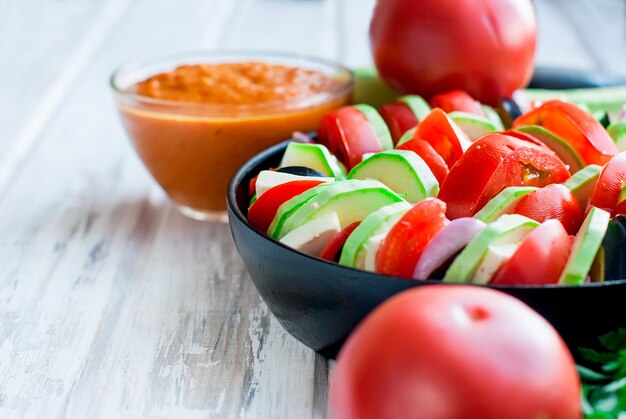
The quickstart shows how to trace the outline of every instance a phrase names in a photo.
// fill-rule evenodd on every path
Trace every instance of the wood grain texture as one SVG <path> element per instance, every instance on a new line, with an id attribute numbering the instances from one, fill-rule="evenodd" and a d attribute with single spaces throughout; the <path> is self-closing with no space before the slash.
<path id="1" fill-rule="evenodd" d="M 187 50 L 232 47 L 297 51 L 340 60 L 352 66 L 370 64 L 366 26 L 375 0 L 187 0 L 174 3 L 168 0 L 46 1 L 0 0 L 0 57 L 2 61 L 0 83 L 0 417 L 30 418 L 143 417 L 203 418 L 212 417 L 325 418 L 330 362 L 287 335 L 259 298 L 237 254 L 226 224 L 193 222 L 179 215 L 151 180 L 132 150 L 115 112 L 107 82 L 112 69 L 127 59 Z M 558 2 L 537 1 L 543 35 L 537 60 L 544 64 L 613 70 L 621 65 L 609 53 L 593 51 L 577 37 L 576 15 L 563 13 Z M 604 0 L 607 19 L 620 1 Z M 624 50 L 624 38 L 610 41 L 611 48 Z"/>

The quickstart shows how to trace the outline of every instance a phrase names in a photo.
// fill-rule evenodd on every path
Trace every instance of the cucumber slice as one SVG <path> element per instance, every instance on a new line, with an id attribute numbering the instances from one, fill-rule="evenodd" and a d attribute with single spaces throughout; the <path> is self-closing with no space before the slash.
<path id="1" fill-rule="evenodd" d="M 374 67 L 354 69 L 353 73 L 355 78 L 354 103 L 366 103 L 378 107 L 396 100 L 402 94 L 391 87 L 379 78 Z"/>
<path id="2" fill-rule="evenodd" d="M 510 213 L 515 205 L 521 198 L 538 189 L 537 187 L 524 186 L 519 187 L 510 187 L 506 188 L 487 203 L 479 212 L 474 215 L 475 218 L 486 223 L 491 223 L 504 214 Z"/>
<path id="3" fill-rule="evenodd" d="M 619 151 L 626 151 L 626 120 L 620 120 L 608 126 L 607 131 L 616 144 Z"/>
<path id="4" fill-rule="evenodd" d="M 486 105 L 481 105 L 481 107 L 486 116 L 488 120 L 492 122 L 496 128 L 496 131 L 504 131 L 505 129 L 503 122 L 500 116 L 496 110 L 490 106 Z"/>
<path id="5" fill-rule="evenodd" d="M 524 238 L 535 228 L 539 225 L 539 223 L 524 216 L 516 214 L 503 215 L 497 220 L 486 227 L 477 237 L 472 240 L 456 258 L 447 271 L 443 280 L 445 282 L 455 282 L 464 283 L 468 282 L 473 278 L 476 271 L 485 257 L 491 246 L 514 243 L 520 242 Z"/>
<path id="6" fill-rule="evenodd" d="M 430 113 L 431 109 L 427 102 L 420 96 L 416 95 L 408 95 L 398 98 L 397 100 L 406 104 L 413 112 L 417 118 L 418 122 L 422 120 Z"/>
<path id="7" fill-rule="evenodd" d="M 559 284 L 572 285 L 579 285 L 583 283 L 589 273 L 594 260 L 595 259 L 607 230 L 610 219 L 610 214 L 606 211 L 592 206 L 576 237 L 568 260 L 559 280 Z"/>
<path id="8" fill-rule="evenodd" d="M 591 282 L 605 282 L 605 251 L 603 246 L 600 246 L 590 270 L 589 276 Z"/>
<path id="9" fill-rule="evenodd" d="M 622 202 L 626 200 L 626 185 L 623 185 L 619 195 L 618 198 L 618 205 L 622 203 Z"/>
<path id="10" fill-rule="evenodd" d="M 364 104 L 358 104 L 353 106 L 362 113 L 374 127 L 377 137 L 381 144 L 383 150 L 388 150 L 393 149 L 393 140 L 389 129 L 382 117 L 375 108 L 370 105 Z"/>
<path id="11" fill-rule="evenodd" d="M 595 187 L 602 169 L 602 167 L 598 165 L 589 165 L 577 172 L 569 179 L 564 184 L 564 186 L 571 190 L 579 202 L 582 208 L 586 208 L 589 199 Z"/>
<path id="12" fill-rule="evenodd" d="M 569 168 L 570 173 L 574 174 L 585 167 L 584 161 L 582 158 L 569 142 L 551 132 L 543 127 L 532 125 L 515 128 L 515 130 L 521 132 L 531 135 L 541 141 L 558 155 L 561 159 Z"/>
<path id="13" fill-rule="evenodd" d="M 409 202 L 416 203 L 428 197 L 435 197 L 439 190 L 438 182 L 430 169 L 423 159 L 413 152 L 404 150 L 390 150 L 375 154 L 363 161 L 352 169 L 348 176 L 349 179 L 358 179 L 362 180 L 373 179 L 380 181 L 396 193 L 406 197 Z"/>
<path id="14" fill-rule="evenodd" d="M 489 246 L 485 256 L 472 277 L 471 282 L 479 284 L 488 284 L 501 266 L 509 260 L 520 246 L 521 241 L 516 241 L 516 242 L 493 245 Z"/>
<path id="15" fill-rule="evenodd" d="M 300 194 L 286 201 L 279 207 L 275 216 L 267 232 L 268 235 L 275 238 L 278 237 L 286 221 L 302 206 L 327 187 L 331 187 L 334 183 L 323 183 Z"/>
<path id="16" fill-rule="evenodd" d="M 449 116 L 461 129 L 470 139 L 472 142 L 488 133 L 498 131 L 498 127 L 494 123 L 487 119 L 467 112 L 456 111 L 448 113 Z"/>
<path id="17" fill-rule="evenodd" d="M 335 211 L 339 218 L 342 229 L 356 221 L 362 221 L 366 216 L 384 206 L 399 202 L 406 202 L 398 195 L 381 183 L 373 180 L 348 180 L 330 184 L 316 195 L 302 205 L 286 219 L 280 231 L 274 232 L 273 237 L 279 239 L 300 226 L 316 218 Z"/>
<path id="18" fill-rule="evenodd" d="M 368 254 L 375 253 L 371 246 L 367 246 L 371 238 L 380 235 L 386 235 L 396 222 L 411 208 L 410 204 L 403 202 L 393 204 L 383 207 L 369 214 L 353 232 L 348 238 L 344 245 L 340 259 L 339 264 L 360 269 L 365 269 L 365 264 Z"/>
<path id="19" fill-rule="evenodd" d="M 280 167 L 295 166 L 304 166 L 315 170 L 329 177 L 333 177 L 338 180 L 344 180 L 346 177 L 345 169 L 342 169 L 337 160 L 323 144 L 310 144 L 294 142 L 290 142 L 287 147 L 280 163 Z"/>
<path id="20" fill-rule="evenodd" d="M 397 147 L 404 143 L 405 143 L 411 140 L 415 134 L 416 128 L 412 128 L 410 129 L 404 133 L 398 142 L 396 146 Z"/>

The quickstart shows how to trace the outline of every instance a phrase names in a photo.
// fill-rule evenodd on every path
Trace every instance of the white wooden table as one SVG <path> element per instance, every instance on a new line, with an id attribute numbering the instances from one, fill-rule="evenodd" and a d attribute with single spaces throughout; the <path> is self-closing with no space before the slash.
<path id="1" fill-rule="evenodd" d="M 180 216 L 159 191 L 133 152 L 113 107 L 107 79 L 115 66 L 128 59 L 185 50 L 242 47 L 305 52 L 339 60 L 353 67 L 370 63 L 366 31 L 374 0 L 105 0 L 0 0 L 0 417 L 189 417 L 264 417 L 279 418 L 326 417 L 329 362 L 285 333 L 260 299 L 237 255 L 226 224 L 197 223 Z M 572 1 L 541 0 L 538 4 L 542 36 L 537 60 L 540 64 L 626 72 L 626 4 L 622 0 Z"/>

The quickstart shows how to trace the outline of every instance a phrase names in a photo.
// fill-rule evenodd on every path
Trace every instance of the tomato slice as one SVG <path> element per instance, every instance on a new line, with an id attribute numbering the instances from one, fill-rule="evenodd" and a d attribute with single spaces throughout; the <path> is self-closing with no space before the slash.
<path id="1" fill-rule="evenodd" d="M 445 217 L 446 204 L 439 199 L 433 198 L 419 202 L 404 215 L 391 229 L 379 248 L 376 258 L 376 271 L 384 274 L 411 278 L 415 267 L 424 249 L 433 236 L 444 227 L 447 221 Z"/>
<path id="2" fill-rule="evenodd" d="M 397 147 L 398 150 L 406 150 L 413 151 L 421 157 L 429 167 L 440 184 L 441 185 L 449 172 L 448 166 L 444 160 L 429 143 L 418 138 L 415 138 L 402 144 Z"/>
<path id="3" fill-rule="evenodd" d="M 584 160 L 585 164 L 597 164 L 602 165 L 608 162 L 612 156 L 618 153 L 617 147 L 602 125 L 595 117 L 574 104 L 555 100 L 544 103 L 539 107 L 521 116 L 514 121 L 513 127 L 529 125 L 540 125 L 557 135 L 567 140 Z"/>
<path id="4" fill-rule="evenodd" d="M 496 274 L 491 283 L 501 285 L 515 285 L 519 284 L 528 285 L 556 284 L 567 262 L 570 251 L 570 238 L 563 226 L 558 220 L 547 220 L 531 232 L 522 242 L 513 255 Z"/>
<path id="5" fill-rule="evenodd" d="M 551 219 L 555 219 L 561 222 L 568 234 L 574 235 L 578 232 L 583 220 L 583 214 L 579 203 L 570 189 L 560 184 L 551 184 L 528 194 L 518 201 L 513 211 L 514 213 L 526 216 L 539 222 L 543 222 Z"/>
<path id="6" fill-rule="evenodd" d="M 379 112 L 387 125 L 391 133 L 394 145 L 398 143 L 403 134 L 410 129 L 415 127 L 418 123 L 417 117 L 411 108 L 406 104 L 402 102 L 392 102 L 382 107 Z"/>
<path id="7" fill-rule="evenodd" d="M 459 161 L 451 168 L 449 173 L 442 185 L 438 197 L 447 204 L 447 216 L 452 219 L 471 216 L 474 212 L 474 207 L 494 172 L 501 163 L 506 155 L 525 143 L 520 140 L 510 136 L 496 133 L 484 136 L 472 144 Z"/>
<path id="8" fill-rule="evenodd" d="M 248 214 L 248 221 L 256 229 L 265 233 L 271 224 L 279 207 L 288 200 L 324 182 L 323 180 L 296 180 L 278 185 L 268 190 L 260 196 L 256 200 L 249 209 Z"/>
<path id="9" fill-rule="evenodd" d="M 348 238 L 355 229 L 359 226 L 361 222 L 357 221 L 349 225 L 342 230 L 334 236 L 321 253 L 320 258 L 325 260 L 338 262 L 340 254 L 343 247 Z"/>
<path id="10" fill-rule="evenodd" d="M 606 165 L 601 172 L 593 192 L 589 200 L 588 206 L 594 206 L 610 212 L 615 216 L 621 191 L 626 184 L 626 151 L 618 154 L 611 159 Z"/>
<path id="11" fill-rule="evenodd" d="M 354 107 L 346 106 L 332 111 L 324 115 L 321 120 L 318 132 L 318 142 L 324 145 L 346 166 L 348 170 L 360 163 L 364 154 L 380 152 L 383 148 L 381 143 L 377 136 L 376 130 L 363 113 Z"/>
<path id="12" fill-rule="evenodd" d="M 565 181 L 571 176 L 565 163 L 552 152 L 527 143 L 505 156 L 489 180 L 475 206 L 473 211 L 477 212 L 492 198 L 508 186 L 528 186 L 543 187 L 555 183 L 561 183 Z"/>
<path id="13" fill-rule="evenodd" d="M 427 141 L 437 152 L 444 160 L 450 168 L 455 163 L 472 144 L 468 137 L 448 116 L 442 109 L 434 108 L 418 125 L 414 137 Z"/>
<path id="14" fill-rule="evenodd" d="M 433 108 L 441 108 L 446 112 L 461 111 L 485 117 L 485 115 L 480 103 L 466 92 L 462 90 L 452 90 L 447 92 L 436 95 L 432 97 L 430 103 Z"/>
<path id="15" fill-rule="evenodd" d="M 549 151 L 554 153 L 553 150 L 540 140 L 533 136 L 524 132 L 513 130 L 508 130 L 501 133 L 523 140 L 545 149 Z"/>

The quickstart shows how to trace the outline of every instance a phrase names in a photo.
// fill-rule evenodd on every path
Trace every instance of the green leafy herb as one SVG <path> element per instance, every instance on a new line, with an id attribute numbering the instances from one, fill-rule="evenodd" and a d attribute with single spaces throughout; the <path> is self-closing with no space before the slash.
<path id="1" fill-rule="evenodd" d="M 619 329 L 598 338 L 604 350 L 600 351 L 586 348 L 581 349 L 581 356 L 591 363 L 598 364 L 600 372 L 585 367 L 579 366 L 578 370 L 583 384 L 583 412 L 586 419 L 626 419 L 626 329 Z"/>

